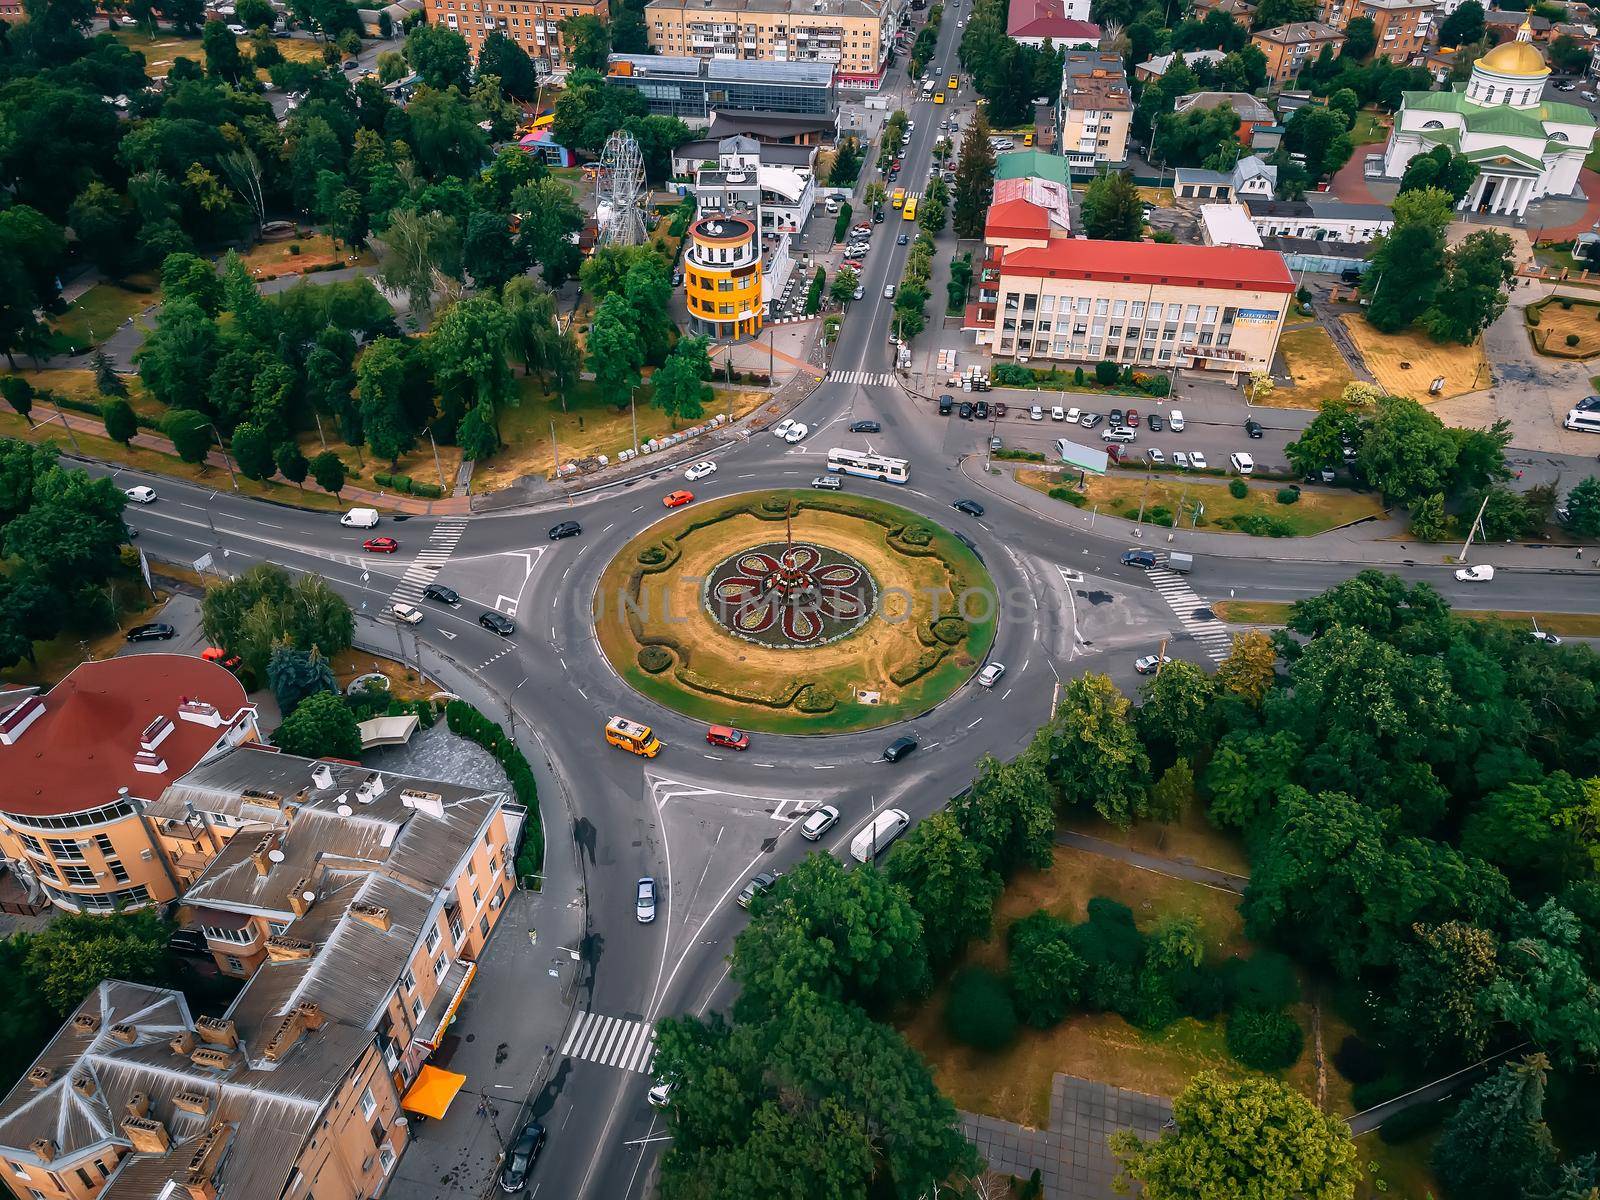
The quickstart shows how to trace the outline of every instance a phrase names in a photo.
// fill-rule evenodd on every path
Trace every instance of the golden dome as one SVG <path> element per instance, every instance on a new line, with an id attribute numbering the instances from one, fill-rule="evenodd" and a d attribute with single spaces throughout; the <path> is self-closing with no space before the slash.
<path id="1" fill-rule="evenodd" d="M 1476 64 L 1486 70 L 1502 76 L 1543 77 L 1550 75 L 1550 69 L 1537 49 L 1529 41 L 1515 40 L 1503 43 L 1489 50 Z"/>

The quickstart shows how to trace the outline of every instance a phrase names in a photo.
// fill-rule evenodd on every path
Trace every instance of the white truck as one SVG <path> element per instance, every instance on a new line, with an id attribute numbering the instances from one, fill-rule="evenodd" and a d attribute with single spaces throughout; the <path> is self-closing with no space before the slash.
<path id="1" fill-rule="evenodd" d="M 376 509 L 368 507 L 356 507 L 340 517 L 340 525 L 359 528 L 373 528 L 379 523 L 379 515 Z"/>
<path id="2" fill-rule="evenodd" d="M 897 809 L 887 809 L 879 813 L 851 840 L 850 851 L 854 858 L 863 863 L 869 862 L 884 851 L 909 825 L 909 817 L 904 811 Z"/>

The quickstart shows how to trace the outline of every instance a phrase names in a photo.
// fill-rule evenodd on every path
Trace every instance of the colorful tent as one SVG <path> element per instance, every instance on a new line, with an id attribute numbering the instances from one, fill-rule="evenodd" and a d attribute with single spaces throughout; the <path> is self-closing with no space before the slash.
<path id="1" fill-rule="evenodd" d="M 454 1098 L 466 1081 L 466 1076 L 442 1070 L 425 1064 L 402 1101 L 402 1106 L 405 1110 L 434 1119 L 443 1119 Z"/>

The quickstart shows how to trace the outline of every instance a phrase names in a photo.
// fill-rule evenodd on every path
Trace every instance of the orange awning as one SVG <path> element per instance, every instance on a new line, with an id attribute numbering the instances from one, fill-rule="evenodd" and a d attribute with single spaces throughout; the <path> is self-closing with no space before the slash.
<path id="1" fill-rule="evenodd" d="M 424 1065 L 402 1101 L 402 1106 L 405 1110 L 434 1119 L 442 1119 L 454 1098 L 466 1081 L 466 1075 L 449 1072 L 429 1065 Z"/>

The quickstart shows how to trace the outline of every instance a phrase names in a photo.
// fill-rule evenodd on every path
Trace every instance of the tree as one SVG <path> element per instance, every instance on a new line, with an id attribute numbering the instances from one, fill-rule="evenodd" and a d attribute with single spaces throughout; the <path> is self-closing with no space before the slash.
<path id="1" fill-rule="evenodd" d="M 276 22 L 276 14 L 268 0 L 239 0 L 234 11 L 239 24 L 252 31 L 263 28 L 271 29 Z"/>
<path id="2" fill-rule="evenodd" d="M 1359 415 L 1341 399 L 1333 398 L 1322 402 L 1317 416 L 1285 450 L 1292 468 L 1301 475 L 1309 476 L 1324 468 L 1332 468 L 1343 461 L 1344 446 L 1358 446 L 1362 433 Z"/>
<path id="3" fill-rule="evenodd" d="M 1442 1065 L 1481 1057 L 1493 1032 L 1493 1017 L 1481 1002 L 1484 991 L 1498 978 L 1498 942 L 1493 933 L 1464 922 L 1452 921 L 1437 925 L 1414 926 L 1414 938 L 1403 943 L 1399 951 L 1390 1020 L 1406 1045 L 1426 1063 Z"/>
<path id="4" fill-rule="evenodd" d="M 1542 1054 L 1534 1054 L 1519 1062 L 1503 1065 L 1493 1076 L 1477 1084 L 1447 1123 L 1434 1152 L 1433 1167 L 1451 1197 L 1460 1200 L 1496 1200 L 1540 1194 L 1555 1169 L 1557 1154 L 1552 1135 L 1544 1120 L 1543 1111 L 1549 1062 Z"/>
<path id="5" fill-rule="evenodd" d="M 220 349 L 219 331 L 215 322 L 192 297 L 184 296 L 162 305 L 156 326 L 134 357 L 147 390 L 170 409 L 210 410 L 208 387 L 213 376 Z"/>
<path id="6" fill-rule="evenodd" d="M 1574 532 L 1582 536 L 1591 537 L 1600 536 L 1600 479 L 1592 476 L 1574 485 L 1567 497 L 1567 525 Z"/>
<path id="7" fill-rule="evenodd" d="M 1017 1014 L 1005 980 L 980 966 L 961 970 L 952 982 L 944 1014 L 946 1029 L 957 1041 L 991 1053 L 1004 1049 L 1016 1036 Z"/>
<path id="8" fill-rule="evenodd" d="M 532 100 L 537 96 L 538 82 L 536 70 L 529 55 L 502 30 L 495 29 L 484 38 L 478 52 L 477 67 L 479 74 L 497 78 L 505 95 L 522 100 Z"/>
<path id="9" fill-rule="evenodd" d="M 1249 835 L 1256 830 L 1291 784 L 1297 759 L 1303 748 L 1295 734 L 1286 730 L 1265 731 L 1241 727 L 1228 733 L 1216 747 L 1205 773 L 1206 790 L 1211 794 L 1207 814 L 1212 824 L 1220 828 L 1234 828 Z"/>
<path id="10" fill-rule="evenodd" d="M 1226 1041 L 1229 1053 L 1242 1064 L 1263 1071 L 1281 1070 L 1291 1066 L 1299 1059 L 1303 1047 L 1304 1035 L 1298 1023 L 1286 1012 L 1280 1009 L 1262 1009 L 1251 1007 L 1239 1007 L 1229 1013 L 1226 1028 Z"/>
<path id="11" fill-rule="evenodd" d="M 889 881 L 903 888 L 922 917 L 924 943 L 931 963 L 940 964 L 953 960 L 971 939 L 984 937 L 988 933 L 992 911 L 1002 887 L 999 875 L 985 867 L 983 851 L 966 839 L 955 816 L 941 811 L 918 823 L 891 853 L 884 871 Z"/>
<path id="12" fill-rule="evenodd" d="M 1431 306 L 1443 275 L 1445 260 L 1444 231 L 1454 211 L 1448 194 L 1436 188 L 1424 188 L 1398 195 L 1393 203 L 1395 226 L 1377 239 L 1370 260 L 1373 267 L 1362 277 L 1361 288 L 1368 299 L 1367 319 L 1382 332 L 1396 332 L 1407 327 Z"/>
<path id="13" fill-rule="evenodd" d="M 205 463 L 213 445 L 213 435 L 210 422 L 200 413 L 189 410 L 178 410 L 169 414 L 163 422 L 162 430 L 173 443 L 175 451 L 182 461 L 193 464 Z"/>
<path id="14" fill-rule="evenodd" d="M 409 368 L 409 357 L 404 343 L 396 339 L 378 338 L 368 347 L 357 364 L 358 406 L 367 443 L 376 456 L 389 459 L 392 465 L 415 444 L 415 436 L 405 402 L 405 390 Z"/>
<path id="15" fill-rule="evenodd" d="M 1341 1118 L 1319 1112 L 1309 1100 L 1285 1084 L 1259 1076 L 1232 1081 L 1212 1072 L 1201 1072 L 1173 1102 L 1173 1127 L 1148 1143 L 1129 1129 L 1113 1134 L 1108 1142 L 1121 1161 L 1123 1181 L 1138 1181 L 1147 1200 L 1225 1200 L 1246 1195 L 1256 1200 L 1352 1200 L 1360 1171 L 1349 1128 Z"/>
<path id="16" fill-rule="evenodd" d="M 206 56 L 206 67 L 208 76 L 236 85 L 247 70 L 246 61 L 240 52 L 235 35 L 219 20 L 208 20 L 202 31 L 202 46 Z"/>
<path id="17" fill-rule="evenodd" d="M 675 428 L 680 420 L 692 421 L 702 416 L 705 402 L 711 398 L 711 388 L 704 381 L 710 373 L 706 338 L 685 338 L 680 340 L 666 363 L 652 375 L 652 402 L 669 415 Z"/>
<path id="18" fill-rule="evenodd" d="M 1004 763 L 987 754 L 979 763 L 977 775 L 967 793 L 952 800 L 949 807 L 965 837 L 982 851 L 985 868 L 1007 878 L 1022 865 L 1041 870 L 1052 862 L 1055 822 L 1052 806 L 1052 788 L 1043 766 L 1044 752 L 1042 738 L 1017 759 Z"/>
<path id="19" fill-rule="evenodd" d="M 994 151 L 988 142 L 992 131 L 982 111 L 975 116 L 963 139 L 956 170 L 954 209 L 954 229 L 959 238 L 981 238 L 992 193 L 996 164 Z"/>
<path id="20" fill-rule="evenodd" d="M 274 457 L 278 473 L 301 489 L 309 471 L 309 462 L 294 440 L 286 440 L 277 447 Z"/>
<path id="21" fill-rule="evenodd" d="M 330 667 L 315 646 L 308 650 L 300 650 L 285 642 L 274 647 L 267 668 L 267 680 L 282 714 L 287 717 L 306 697 L 320 693 L 338 693 L 337 682 Z"/>
<path id="22" fill-rule="evenodd" d="M 1059 805 L 1069 810 L 1092 809 L 1105 819 L 1125 828 L 1144 811 L 1149 764 L 1130 719 L 1131 705 L 1106 675 L 1087 674 L 1066 684 L 1058 709 L 1041 732 L 1045 740 L 1045 770 L 1055 787 Z"/>
<path id="23" fill-rule="evenodd" d="M 273 439 L 277 434 L 265 426 L 246 422 L 235 426 L 230 443 L 239 472 L 249 479 L 260 481 L 268 480 L 276 471 Z"/>
<path id="24" fill-rule="evenodd" d="M 1192 807 L 1196 797 L 1194 773 L 1187 759 L 1180 757 L 1168 769 L 1163 772 L 1151 789 L 1149 800 L 1149 815 L 1151 819 L 1163 823 L 1173 823 L 1181 820 Z"/>
<path id="25" fill-rule="evenodd" d="M 1369 17 L 1354 17 L 1345 26 L 1346 41 L 1340 52 L 1340 59 L 1354 62 L 1370 58 L 1376 48 L 1376 34 L 1373 20 Z"/>
<path id="26" fill-rule="evenodd" d="M 604 72 L 610 50 L 610 34 L 606 26 L 598 17 L 591 14 L 584 14 L 567 18 L 560 22 L 560 31 L 570 67 Z"/>
<path id="27" fill-rule="evenodd" d="M 1180 757 L 1194 759 L 1212 742 L 1209 714 L 1214 688 L 1213 680 L 1195 664 L 1177 660 L 1163 666 L 1154 678 L 1142 688 L 1143 697 L 1135 723 L 1141 739 L 1153 762 L 1164 769 Z"/>
<path id="28" fill-rule="evenodd" d="M 1441 48 L 1451 48 L 1475 44 L 1483 39 L 1486 29 L 1484 5 L 1478 0 L 1464 0 L 1461 4 L 1445 18 L 1439 27 L 1438 40 Z"/>
<path id="29" fill-rule="evenodd" d="M 468 86 L 469 49 L 465 38 L 454 30 L 441 25 L 422 23 L 414 26 L 408 32 L 405 45 L 406 59 L 427 87 L 440 91 L 456 86 L 464 91 Z"/>
<path id="30" fill-rule="evenodd" d="M 855 271 L 847 267 L 842 267 L 829 287 L 828 295 L 833 302 L 841 307 L 849 303 L 854 297 L 854 293 L 859 284 L 859 277 Z"/>
<path id="31" fill-rule="evenodd" d="M 1433 305 L 1423 317 L 1423 323 L 1436 341 L 1469 345 L 1504 311 L 1507 303 L 1506 285 L 1514 278 L 1513 244 L 1507 235 L 1488 230 L 1480 230 L 1470 234 L 1446 254 L 1445 275 L 1437 291 Z"/>
<path id="32" fill-rule="evenodd" d="M 1351 157 L 1353 146 L 1345 117 L 1331 109 L 1315 105 L 1307 105 L 1295 111 L 1285 126 L 1283 145 L 1287 152 L 1303 154 L 1307 171 L 1316 179 L 1334 173 Z"/>
<path id="33" fill-rule="evenodd" d="M 336 496 L 341 494 L 346 481 L 346 470 L 343 462 L 337 454 L 332 451 L 322 451 L 310 461 L 310 473 L 319 488 Z"/>
<path id="34" fill-rule="evenodd" d="M 1082 220 L 1085 234 L 1092 239 L 1103 240 L 1138 241 L 1142 235 L 1144 226 L 1143 203 L 1130 175 L 1124 172 L 1102 172 L 1089 183 L 1082 204 Z"/>
<path id="35" fill-rule="evenodd" d="M 459 424 L 457 431 L 457 442 L 466 461 L 481 461 L 498 452 L 500 444 L 493 406 L 484 400 L 476 404 L 466 412 Z"/>
<path id="36" fill-rule="evenodd" d="M 436 273 L 452 277 L 460 268 L 460 229 L 449 216 L 435 211 L 421 213 L 401 208 L 393 214 L 388 228 L 377 241 L 380 248 L 379 278 L 389 290 L 405 293 L 410 307 L 416 313 L 426 313 L 430 308 Z"/>
<path id="37" fill-rule="evenodd" d="M 358 758 L 361 751 L 361 736 L 357 720 L 349 705 L 337 693 L 323 691 L 305 697 L 283 721 L 273 735 L 273 743 L 288 753 L 310 758 L 332 757 L 350 759 Z"/>
<path id="38" fill-rule="evenodd" d="M 1314 19 L 1316 11 L 1315 5 L 1308 0 L 1264 0 L 1252 18 L 1252 29 L 1271 29 L 1283 25 Z"/>
<path id="39" fill-rule="evenodd" d="M 463 250 L 463 264 L 479 288 L 499 290 L 509 280 L 525 271 L 530 264 L 525 248 L 513 236 L 505 216 L 501 213 L 480 210 L 469 216 Z"/>
<path id="40" fill-rule="evenodd" d="M 1035 1028 L 1048 1028 L 1056 1024 L 1082 1001 L 1082 988 L 1088 967 L 1073 944 L 1071 925 L 1041 910 L 1015 922 L 1008 932 L 1010 950 L 1009 971 L 1019 1016 Z"/>
<path id="41" fill-rule="evenodd" d="M 1566 73 L 1583 73 L 1589 65 L 1590 51 L 1569 34 L 1560 34 L 1550 44 L 1549 58 L 1551 65 L 1558 71 Z"/>
<path id="42" fill-rule="evenodd" d="M 206 593 L 201 605 L 202 627 L 213 644 L 232 650 L 259 678 L 265 673 L 275 648 L 284 644 L 303 651 L 317 650 L 326 660 L 349 648 L 354 635 L 354 619 L 348 604 L 320 576 L 306 575 L 293 578 L 275 564 L 261 563 Z"/>
<path id="43" fill-rule="evenodd" d="M 130 446 L 132 438 L 138 433 L 138 422 L 136 414 L 126 399 L 112 398 L 102 404 L 102 414 L 107 437 L 125 446 Z"/>
<path id="44" fill-rule="evenodd" d="M 25 945 L 27 971 L 41 996 L 60 1019 L 68 1015 L 106 978 L 161 985 L 168 982 L 169 963 L 167 945 L 173 927 L 154 907 L 131 912 L 59 915 L 40 933 L 29 935 Z"/>
<path id="45" fill-rule="evenodd" d="M 113 278 L 121 278 L 133 258 L 133 208 L 127 197 L 97 178 L 79 193 L 68 210 L 67 218 L 77 237 L 80 247 L 105 274 Z"/>
<path id="46" fill-rule="evenodd" d="M 92 368 L 94 372 L 96 389 L 101 395 L 113 397 L 126 397 L 128 392 L 125 384 L 108 355 L 101 349 L 97 349 L 92 358 Z"/>
<path id="47" fill-rule="evenodd" d="M 452 426 L 467 409 L 480 404 L 489 406 L 491 414 L 513 399 L 512 374 L 507 358 L 507 339 L 511 323 L 503 307 L 491 297 L 478 295 L 451 305 L 437 322 L 425 346 L 426 356 L 441 394 L 441 409 L 446 423 Z"/>
<path id="48" fill-rule="evenodd" d="M 571 236 L 583 226 L 583 215 L 566 184 L 560 180 L 544 178 L 518 188 L 513 195 L 512 204 L 521 221 L 518 233 L 519 245 L 524 246 L 529 259 L 540 267 L 545 283 L 552 288 L 559 288 L 577 272 L 582 255 Z"/>
<path id="49" fill-rule="evenodd" d="M 1464 198 L 1479 173 L 1478 166 L 1463 155 L 1457 154 L 1448 145 L 1440 145 L 1427 152 L 1413 157 L 1407 165 L 1402 177 L 1400 192 L 1408 192 L 1432 187 L 1442 190 L 1454 201 L 1458 202 Z"/>
<path id="50" fill-rule="evenodd" d="M 1358 461 L 1368 482 L 1391 500 L 1403 505 L 1448 488 L 1455 463 L 1458 445 L 1438 417 L 1421 404 L 1411 398 L 1387 396 L 1378 401 L 1377 410 L 1358 451 Z"/>
<path id="51" fill-rule="evenodd" d="M 640 383 L 639 369 L 643 362 L 643 352 L 634 326 L 632 310 L 621 293 L 611 293 L 600 302 L 588 335 L 589 367 L 594 374 L 597 391 L 606 402 L 619 407 L 627 402 L 632 389 Z"/>
<path id="52" fill-rule="evenodd" d="M 6 402 L 18 415 L 22 415 L 30 428 L 34 425 L 31 415 L 35 395 L 35 391 L 30 382 L 21 376 L 7 376 L 0 379 L 0 395 L 3 395 Z"/>

